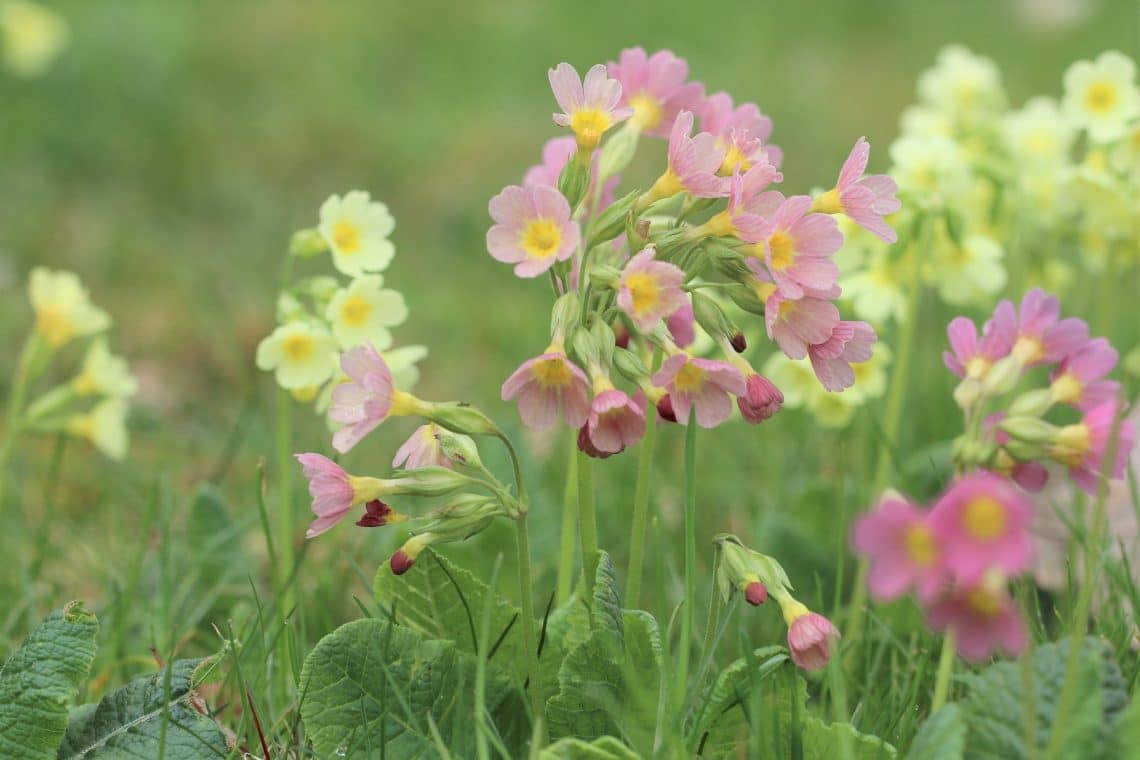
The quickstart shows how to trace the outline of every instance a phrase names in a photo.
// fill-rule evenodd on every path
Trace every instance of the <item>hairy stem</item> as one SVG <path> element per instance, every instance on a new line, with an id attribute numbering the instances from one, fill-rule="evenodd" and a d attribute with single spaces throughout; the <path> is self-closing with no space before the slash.
<path id="1" fill-rule="evenodd" d="M 574 434 L 570 442 L 564 493 L 556 601 L 560 606 L 569 599 L 574 583 L 574 553 L 577 535 L 578 505 L 577 481 L 578 475 L 578 454 Z"/>
<path id="2" fill-rule="evenodd" d="M 524 645 L 527 652 L 527 668 L 532 709 L 536 723 L 545 723 L 544 709 L 545 703 L 538 665 L 538 647 L 535 632 L 533 603 L 531 585 L 530 553 L 526 514 L 516 520 L 516 544 L 519 582 L 520 602 L 522 609 L 521 620 Z"/>
<path id="3" fill-rule="evenodd" d="M 584 578 L 587 592 L 592 595 L 595 581 L 596 560 L 598 551 L 598 540 L 592 472 L 592 459 L 586 454 L 578 452 L 578 482 L 579 528 Z"/>
<path id="4" fill-rule="evenodd" d="M 696 423 L 695 411 L 691 411 L 686 431 L 684 461 L 684 598 L 681 610 L 681 632 L 679 646 L 679 657 L 678 676 L 675 686 L 682 695 L 687 687 L 693 625 L 693 614 L 696 596 L 696 542 L 695 483 Z"/>
<path id="5" fill-rule="evenodd" d="M 638 475 L 635 492 L 631 530 L 631 539 L 625 603 L 630 609 L 637 609 L 639 604 L 643 569 L 643 556 L 648 524 L 649 485 L 651 473 L 655 439 L 656 421 L 656 412 L 650 407 L 647 420 L 645 436 L 641 444 Z"/>

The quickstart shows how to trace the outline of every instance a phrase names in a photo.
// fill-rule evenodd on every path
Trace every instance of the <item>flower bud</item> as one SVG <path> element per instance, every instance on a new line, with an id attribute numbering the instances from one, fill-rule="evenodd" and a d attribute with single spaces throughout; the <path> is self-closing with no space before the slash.
<path id="1" fill-rule="evenodd" d="M 577 445 L 580 451 L 593 458 L 604 459 L 621 452 L 608 452 L 602 451 L 595 447 L 589 436 L 588 424 L 584 424 L 579 431 L 577 439 Z"/>
<path id="2" fill-rule="evenodd" d="M 467 476 L 445 467 L 431 465 L 407 471 L 387 482 L 391 484 L 387 492 L 392 494 L 422 496 L 439 496 L 449 494 L 470 485 L 471 479 Z"/>
<path id="3" fill-rule="evenodd" d="M 998 423 L 998 427 L 1013 438 L 1023 442 L 1041 444 L 1052 441 L 1058 433 L 1057 427 L 1036 417 L 1022 416 L 1007 416 Z"/>
<path id="4" fill-rule="evenodd" d="M 740 329 L 729 320 L 723 309 L 715 300 L 701 292 L 696 291 L 691 294 L 694 317 L 699 325 L 711 336 L 715 339 L 723 338 L 731 343 L 738 335 L 743 338 Z M 735 342 L 732 349 L 736 349 Z"/>
<path id="5" fill-rule="evenodd" d="M 748 583 L 744 592 L 746 601 L 753 606 L 759 606 L 764 603 L 767 599 L 768 594 L 766 586 L 758 580 Z"/>
<path id="6" fill-rule="evenodd" d="M 1020 378 L 1023 368 L 1021 361 L 1015 355 L 1010 355 L 996 361 L 982 379 L 982 394 L 988 397 L 998 396 L 1013 390 Z"/>
<path id="7" fill-rule="evenodd" d="M 477 446 L 473 439 L 466 435 L 456 433 L 437 427 L 435 434 L 442 454 L 451 462 L 476 469 L 481 468 L 482 464 Z"/>
<path id="8" fill-rule="evenodd" d="M 487 415 L 477 408 L 462 402 L 428 403 L 423 415 L 429 420 L 453 432 L 471 436 L 502 436 L 502 431 Z"/>
<path id="9" fill-rule="evenodd" d="M 1021 394 L 1011 403 L 1007 411 L 1009 416 L 1040 417 L 1052 406 L 1053 401 L 1051 388 L 1049 389 L 1037 389 Z"/>
<path id="10" fill-rule="evenodd" d="M 607 140 L 602 148 L 598 163 L 598 176 L 595 184 L 600 187 L 610 178 L 621 172 L 628 166 L 636 152 L 639 138 L 639 132 L 637 128 L 631 121 L 627 121 L 622 127 L 614 132 Z"/>
<path id="11" fill-rule="evenodd" d="M 636 190 L 608 206 L 589 226 L 587 236 L 587 250 L 616 238 L 624 232 L 632 209 L 638 195 Z"/>
<path id="12" fill-rule="evenodd" d="M 732 336 L 729 342 L 734 351 L 738 354 L 743 353 L 747 348 L 747 341 L 745 336 L 742 332 L 738 332 Z"/>
<path id="13" fill-rule="evenodd" d="M 290 254 L 299 258 L 310 258 L 321 254 L 329 250 L 328 244 L 317 228 L 309 228 L 296 231 L 291 238 L 289 249 Z"/>
<path id="14" fill-rule="evenodd" d="M 618 290 L 620 286 L 621 270 L 608 264 L 596 263 L 591 266 L 589 270 L 589 278 L 591 283 L 596 286 Z"/>
<path id="15" fill-rule="evenodd" d="M 970 409 L 978 403 L 982 396 L 982 385 L 980 380 L 972 377 L 966 377 L 958 384 L 953 392 L 953 397 L 955 402 L 958 407 L 964 410 Z"/>
<path id="16" fill-rule="evenodd" d="M 634 383 L 639 384 L 651 374 L 641 359 L 633 352 L 623 348 L 616 348 L 613 357 L 615 369 L 624 377 Z"/>
<path id="17" fill-rule="evenodd" d="M 552 309 L 550 330 L 552 338 L 562 343 L 566 337 L 577 323 L 579 312 L 579 303 L 577 291 L 570 291 L 558 298 Z"/>
<path id="18" fill-rule="evenodd" d="M 740 411 L 745 420 L 752 424 L 758 424 L 771 417 L 781 409 L 784 399 L 782 392 L 768 379 L 760 374 L 755 372 L 746 375 L 746 393 L 737 398 L 737 404 Z"/>
<path id="19" fill-rule="evenodd" d="M 579 149 L 563 169 L 558 179 L 558 190 L 568 201 L 571 209 L 576 208 L 584 197 L 590 182 L 591 163 L 590 154 Z"/>
<path id="20" fill-rule="evenodd" d="M 657 412 L 661 419 L 668 422 L 676 423 L 677 420 L 670 396 L 667 392 L 660 399 L 656 405 Z"/>
<path id="21" fill-rule="evenodd" d="M 422 551 L 435 541 L 435 536 L 429 532 L 423 532 L 409 538 L 390 558 L 390 566 L 394 575 L 401 575 L 411 568 Z"/>

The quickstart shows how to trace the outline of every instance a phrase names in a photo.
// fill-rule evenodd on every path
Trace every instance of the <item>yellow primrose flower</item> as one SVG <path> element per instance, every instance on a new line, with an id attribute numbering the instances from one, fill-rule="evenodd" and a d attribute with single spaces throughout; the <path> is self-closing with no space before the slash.
<path id="1" fill-rule="evenodd" d="M 385 204 L 372 201 L 369 192 L 354 190 L 342 197 L 335 195 L 329 197 L 320 208 L 318 230 L 331 250 L 334 266 L 342 273 L 355 277 L 367 272 L 374 272 L 386 269 L 395 253 L 394 245 L 386 238 L 394 230 L 395 222 Z"/>
<path id="2" fill-rule="evenodd" d="M 934 137 L 953 138 L 955 133 L 954 124 L 946 114 L 933 108 L 917 105 L 905 107 L 900 118 L 900 133 L 907 136 L 918 137 Z"/>
<path id="3" fill-rule="evenodd" d="M 29 283 L 29 297 L 36 315 L 35 331 L 52 347 L 59 347 L 73 338 L 94 334 L 105 330 L 111 322 L 108 314 L 90 303 L 88 294 L 75 274 L 64 271 L 52 271 L 38 266 L 31 273 Z"/>
<path id="4" fill-rule="evenodd" d="M 814 396 L 826 394 L 825 390 L 816 377 L 808 360 L 792 360 L 780 351 L 771 355 L 766 361 L 761 373 L 774 383 L 780 390 L 784 397 L 784 407 L 796 408 L 806 405 Z"/>
<path id="5" fill-rule="evenodd" d="M 869 257 L 866 268 L 842 279 L 842 288 L 844 296 L 850 299 L 855 313 L 859 318 L 879 327 L 891 319 L 901 323 L 907 319 L 908 303 L 902 284 L 904 262 L 894 261 L 886 248 Z"/>
<path id="6" fill-rule="evenodd" d="M 813 396 L 808 399 L 807 408 L 817 423 L 822 427 L 833 429 L 840 429 L 849 425 L 863 400 L 848 391 L 836 393 L 825 392 Z"/>
<path id="7" fill-rule="evenodd" d="M 890 175 L 897 181 L 900 195 L 910 196 L 923 208 L 939 207 L 967 192 L 970 186 L 971 174 L 959 145 L 948 138 L 934 136 L 916 137 L 904 136 L 892 143 L 889 150 L 893 163 Z"/>
<path id="8" fill-rule="evenodd" d="M 1001 262 L 1005 251 L 996 240 L 979 234 L 967 234 L 960 244 L 955 243 L 945 231 L 946 226 L 942 223 L 928 252 L 923 274 L 928 284 L 936 288 L 944 301 L 954 305 L 964 304 L 982 296 L 997 293 L 1004 287 L 1008 276 Z"/>
<path id="9" fill-rule="evenodd" d="M 1133 184 L 1140 184 L 1140 120 L 1130 128 L 1128 132 L 1113 148 L 1110 154 L 1110 163 L 1115 170 L 1132 177 Z"/>
<path id="10" fill-rule="evenodd" d="M 43 74 L 68 43 L 70 35 L 69 29 L 64 19 L 51 9 L 40 4 L 21 0 L 8 0 L 0 3 L 0 48 L 5 66 L 16 75 L 31 78 Z"/>
<path id="11" fill-rule="evenodd" d="M 71 381 L 72 390 L 79 395 L 102 395 L 114 398 L 126 398 L 134 395 L 137 391 L 137 381 L 130 373 L 125 359 L 110 353 L 105 338 L 99 336 L 91 344 L 85 356 L 80 374 Z"/>
<path id="12" fill-rule="evenodd" d="M 1074 129 L 1064 116 L 1060 106 L 1054 99 L 1047 97 L 1034 97 L 1020 110 L 1009 113 L 1002 122 L 1002 133 L 1006 144 L 1015 160 L 1031 168 L 1041 169 L 1043 165 L 1054 165 L 1068 162 L 1075 135 Z"/>
<path id="13" fill-rule="evenodd" d="M 86 439 L 105 455 L 114 460 L 121 460 L 126 456 L 129 440 L 126 422 L 128 407 L 126 401 L 120 398 L 112 398 L 102 401 L 86 413 L 74 415 L 67 420 L 66 427 L 68 433 L 76 437 Z"/>
<path id="14" fill-rule="evenodd" d="M 256 364 L 263 371 L 274 371 L 278 385 L 289 390 L 298 390 L 322 384 L 330 378 L 336 369 L 336 347 L 332 336 L 323 328 L 300 321 L 296 321 L 277 327 L 272 334 L 262 340 L 257 347 Z"/>
<path id="15" fill-rule="evenodd" d="M 1095 61 L 1077 61 L 1068 68 L 1063 77 L 1065 92 L 1063 103 L 1065 113 L 1076 126 L 1086 129 L 1093 141 L 1103 143 L 1110 142 L 1124 136 L 1130 121 L 1140 115 L 1140 93 L 1135 82 L 1135 63 L 1128 57 L 1117 50 L 1103 52 Z"/>
<path id="16" fill-rule="evenodd" d="M 976 55 L 961 45 L 949 45 L 939 52 L 935 67 L 922 73 L 918 81 L 918 90 L 921 102 L 948 115 L 960 124 L 973 125 L 1003 108 L 1006 103 L 1006 96 L 1001 83 L 999 70 L 992 60 Z"/>
<path id="17" fill-rule="evenodd" d="M 324 314 L 331 324 L 333 334 L 342 350 L 370 342 L 379 352 L 388 349 L 393 341 L 388 328 L 401 324 L 407 319 L 408 310 L 402 295 L 394 290 L 381 288 L 384 279 L 379 275 L 366 275 L 354 279 L 348 287 L 336 290 Z"/>

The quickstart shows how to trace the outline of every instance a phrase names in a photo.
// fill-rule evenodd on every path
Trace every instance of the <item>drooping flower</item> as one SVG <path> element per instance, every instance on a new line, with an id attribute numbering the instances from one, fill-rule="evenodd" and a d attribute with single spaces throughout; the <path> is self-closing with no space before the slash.
<path id="1" fill-rule="evenodd" d="M 868 587 L 873 597 L 882 601 L 895 599 L 914 589 L 920 599 L 929 600 L 935 597 L 946 580 L 945 572 L 941 563 L 941 549 L 925 514 L 900 496 L 886 495 L 876 508 L 857 519 L 852 535 L 853 549 L 869 560 Z"/>
<path id="2" fill-rule="evenodd" d="M 277 384 L 281 387 L 290 390 L 299 390 L 320 386 L 334 374 L 336 349 L 333 337 L 322 327 L 302 321 L 294 321 L 278 327 L 258 344 L 256 358 L 257 367 L 264 371 L 274 371 Z"/>
<path id="3" fill-rule="evenodd" d="M 655 260 L 655 248 L 647 247 L 632 258 L 623 268 L 618 288 L 617 303 L 641 331 L 650 333 L 661 319 L 666 319 L 690 302 L 682 288 L 686 273 L 674 264 Z"/>
<path id="4" fill-rule="evenodd" d="M 665 172 L 657 179 L 652 187 L 638 199 L 636 207 L 639 211 L 654 202 L 685 192 L 697 197 L 724 197 L 728 191 L 728 179 L 717 175 L 725 151 L 716 146 L 714 137 L 706 132 L 691 136 L 694 118 L 691 111 L 681 111 L 674 122 L 670 136 L 668 150 L 668 164 Z"/>
<path id="5" fill-rule="evenodd" d="M 694 240 L 709 236 L 737 237 L 748 244 L 761 244 L 766 240 L 773 228 L 771 218 L 784 199 L 778 191 L 763 191 L 769 184 L 783 180 L 782 174 L 770 163 L 755 164 L 745 172 L 735 171 L 730 179 L 727 208 L 711 217 L 707 222 L 691 229 L 687 237 Z M 762 244 L 758 255 L 763 258 Z"/>
<path id="6" fill-rule="evenodd" d="M 887 243 L 897 242 L 897 233 L 883 218 L 899 210 L 901 203 L 896 196 L 899 187 L 892 178 L 885 174 L 864 176 L 870 153 L 870 145 L 862 136 L 856 143 L 842 167 L 835 187 L 815 198 L 811 210 L 829 214 L 843 213 Z"/>
<path id="7" fill-rule="evenodd" d="M 1104 51 L 1095 61 L 1077 61 L 1070 66 L 1063 76 L 1065 91 L 1063 106 L 1065 113 L 1074 124 L 1087 130 L 1093 140 L 1101 143 L 1113 141 L 1123 136 L 1130 122 L 1140 115 L 1140 92 L 1135 81 L 1136 66 L 1129 57 L 1118 51 Z"/>
<path id="8" fill-rule="evenodd" d="M 110 354 L 106 339 L 98 337 L 92 341 L 85 356 L 80 372 L 71 382 L 71 389 L 80 396 L 99 395 L 117 398 L 126 398 L 134 395 L 138 388 L 137 380 L 131 375 L 125 358 Z"/>
<path id="9" fill-rule="evenodd" d="M 410 537 L 390 558 L 390 566 L 394 575 L 401 575 L 405 573 L 411 568 L 422 551 L 430 545 L 436 536 L 430 532 L 423 532 Z"/>
<path id="10" fill-rule="evenodd" d="M 781 599 L 781 607 L 788 627 L 787 642 L 793 662 L 799 667 L 808 671 L 816 671 L 825 667 L 836 650 L 840 637 L 840 633 L 833 623 L 825 617 L 809 610 L 801 603 L 794 600 L 786 605 Z"/>
<path id="11" fill-rule="evenodd" d="M 317 453 L 301 453 L 294 456 L 301 464 L 313 502 L 311 508 L 316 518 L 310 525 L 305 536 L 310 539 L 328 530 L 345 517 L 357 505 L 365 505 L 365 513 L 357 523 L 362 527 L 372 527 L 402 521 L 407 518 L 393 510 L 380 499 L 393 490 L 391 486 L 392 482 L 370 477 L 360 477 L 351 475 L 330 459 Z"/>
<path id="12" fill-rule="evenodd" d="M 956 481 L 935 503 L 929 516 L 929 525 L 942 552 L 945 566 L 958 583 L 969 586 L 979 583 L 985 572 L 996 569 L 1009 575 L 1016 575 L 1032 566 L 1033 543 L 1030 531 L 1033 507 L 1027 498 L 1003 478 L 985 471 L 977 471 Z"/>
<path id="13" fill-rule="evenodd" d="M 1118 360 L 1118 353 L 1105 338 L 1096 338 L 1081 346 L 1064 358 L 1051 374 L 1050 392 L 1055 402 L 1070 404 L 1085 411 L 1117 398 L 1121 389 L 1118 383 L 1102 379 L 1115 367 Z"/>
<path id="14" fill-rule="evenodd" d="M 676 115 L 681 109 L 692 110 L 700 103 L 705 88 L 700 82 L 685 82 L 688 75 L 688 63 L 666 49 L 648 56 L 642 47 L 622 49 L 618 62 L 608 63 L 608 74 L 621 83 L 621 105 L 632 109 L 631 121 L 642 134 L 659 137 L 668 137 Z"/>
<path id="15" fill-rule="evenodd" d="M 397 451 L 392 463 L 392 467 L 402 467 L 406 469 L 416 469 L 427 466 L 433 466 L 452 467 L 452 462 L 442 451 L 438 437 L 438 426 L 433 423 L 419 426 Z"/>
<path id="16" fill-rule="evenodd" d="M 571 216 L 570 204 L 555 187 L 537 185 L 529 187 L 509 186 L 490 200 L 489 211 L 495 223 L 486 234 L 487 247 L 492 257 L 502 262 L 515 264 L 515 274 L 520 277 L 535 277 L 545 272 L 557 261 L 564 261 L 572 256 L 580 241 L 579 225 Z"/>
<path id="17" fill-rule="evenodd" d="M 563 61 L 554 69 L 549 69 L 548 76 L 555 99 L 564 111 L 553 115 L 554 123 L 571 129 L 574 133 L 579 149 L 589 152 L 596 148 L 605 132 L 616 124 L 632 115 L 632 109 L 617 107 L 622 95 L 622 86 L 617 80 L 608 77 L 605 65 L 597 64 L 591 67 L 583 80 L 572 65 Z"/>
<path id="18" fill-rule="evenodd" d="M 87 440 L 106 456 L 115 460 L 121 460 L 125 458 L 129 444 L 129 436 L 126 424 L 129 407 L 123 398 L 109 398 L 102 401 L 89 411 L 71 416 L 65 423 L 67 432 L 71 435 Z"/>
<path id="19" fill-rule="evenodd" d="M 328 413 L 329 419 L 344 426 L 333 435 L 333 448 L 342 453 L 347 452 L 389 416 L 403 416 L 417 412 L 421 403 L 414 396 L 395 387 L 389 366 L 375 348 L 369 345 L 361 345 L 342 353 L 340 360 L 341 368 L 348 380 L 334 387 Z"/>
<path id="20" fill-rule="evenodd" d="M 395 221 L 385 204 L 371 199 L 370 192 L 354 190 L 342 197 L 335 195 L 330 196 L 320 207 L 318 231 L 331 250 L 333 263 L 337 270 L 352 277 L 357 277 L 367 272 L 377 272 L 386 269 L 394 255 L 396 249 L 388 237 L 395 228 Z"/>
<path id="21" fill-rule="evenodd" d="M 745 392 L 737 397 L 737 404 L 743 418 L 751 424 L 758 424 L 775 415 L 782 407 L 784 400 L 784 396 L 778 387 L 770 380 L 758 372 L 745 373 Z"/>
<path id="22" fill-rule="evenodd" d="M 367 343 L 382 351 L 392 347 L 392 337 L 388 328 L 402 324 L 408 316 L 408 311 L 403 295 L 394 290 L 381 288 L 384 278 L 380 275 L 365 275 L 354 279 L 347 287 L 338 289 L 328 304 L 325 315 L 331 324 L 333 334 L 340 348 L 345 349 Z"/>
<path id="23" fill-rule="evenodd" d="M 865 322 L 840 321 L 835 325 L 829 338 L 821 343 L 809 345 L 807 350 L 813 369 L 822 385 L 829 390 L 835 392 L 851 387 L 855 382 L 855 372 L 851 365 L 869 361 L 872 356 L 872 346 L 878 340 L 873 328 Z"/>
<path id="24" fill-rule="evenodd" d="M 652 379 L 654 386 L 667 389 L 672 411 L 677 421 L 685 425 L 689 421 L 690 410 L 695 410 L 697 425 L 712 429 L 728 418 L 732 411 L 732 397 L 746 393 L 746 383 L 740 371 L 731 365 L 721 361 L 692 357 L 683 352 L 674 354 L 667 359 Z"/>
<path id="25" fill-rule="evenodd" d="M 32 270 L 29 280 L 29 298 L 36 316 L 35 329 L 39 336 L 52 347 L 59 347 L 73 338 L 95 334 L 104 331 L 110 324 L 110 317 L 106 312 L 91 304 L 87 292 L 74 273 L 63 271 L 52 271 L 40 266 Z"/>
<path id="26" fill-rule="evenodd" d="M 584 372 L 570 361 L 561 345 L 554 343 L 541 355 L 526 361 L 504 382 L 501 392 L 502 401 L 507 401 L 518 398 L 519 412 L 524 423 L 530 427 L 540 429 L 547 427 L 555 421 L 560 409 L 568 425 L 576 429 L 585 424 L 590 411 L 589 382 Z"/>
<path id="27" fill-rule="evenodd" d="M 684 348 L 692 344 L 696 339 L 695 326 L 695 317 L 692 304 L 687 302 L 669 316 L 666 321 L 666 325 L 672 339 L 677 346 Z"/>
<path id="28" fill-rule="evenodd" d="M 644 396 L 631 398 L 626 393 L 611 386 L 596 393 L 591 405 L 586 427 L 590 443 L 598 450 L 607 454 L 619 453 L 629 446 L 637 443 L 644 436 L 646 427 Z"/>
<path id="29" fill-rule="evenodd" d="M 1110 447 L 1113 443 L 1112 434 L 1119 411 L 1118 402 L 1115 398 L 1087 410 L 1080 422 L 1062 427 L 1047 448 L 1049 456 L 1069 468 L 1070 475 L 1075 483 L 1089 494 L 1095 494 L 1103 473 Z M 1131 421 L 1126 420 L 1120 423 L 1114 447 L 1113 461 L 1107 475 L 1113 479 L 1122 478 L 1135 440 L 1135 429 Z"/>
<path id="30" fill-rule="evenodd" d="M 964 658 L 973 662 L 982 662 L 988 659 L 994 651 L 1001 650 L 1012 656 L 1017 656 L 1024 650 L 1027 640 L 1026 630 L 1013 602 L 1004 586 L 1004 580 L 994 582 L 984 582 L 971 586 L 958 586 L 929 606 L 926 611 L 927 624 L 934 630 L 943 631 L 951 627 L 955 631 L 957 652 Z"/>
<path id="31" fill-rule="evenodd" d="M 542 148 L 542 163 L 531 167 L 524 176 L 523 185 L 527 187 L 541 185 L 557 188 L 561 173 L 577 150 L 576 140 L 572 135 L 549 139 Z M 603 210 L 613 203 L 616 189 L 621 177 L 613 176 L 605 182 L 598 200 L 598 210 Z M 594 154 L 591 180 L 583 202 L 586 208 L 591 208 L 596 186 L 598 154 Z"/>
<path id="32" fill-rule="evenodd" d="M 764 242 L 764 258 L 766 266 L 781 294 L 788 299 L 801 299 L 807 290 L 826 291 L 834 287 L 840 271 L 830 257 L 843 245 L 843 237 L 834 219 L 823 213 L 809 213 L 813 202 L 809 196 L 793 196 L 784 200 L 775 211 L 768 229 L 767 238 Z"/>

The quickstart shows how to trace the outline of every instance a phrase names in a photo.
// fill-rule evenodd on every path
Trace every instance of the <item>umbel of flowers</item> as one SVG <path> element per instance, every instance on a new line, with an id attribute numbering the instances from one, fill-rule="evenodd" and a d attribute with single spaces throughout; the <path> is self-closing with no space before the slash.
<path id="1" fill-rule="evenodd" d="M 917 104 L 903 112 L 900 137 L 890 146 L 891 172 L 905 206 L 890 220 L 900 229 L 909 229 L 919 215 L 937 219 L 922 235 L 892 246 L 872 235 L 855 233 L 841 252 L 844 288 L 856 315 L 876 325 L 910 319 L 906 293 L 909 283 L 921 281 L 951 305 L 984 305 L 1005 286 L 1011 265 L 1027 274 L 1031 282 L 1061 292 L 1073 282 L 1077 268 L 1094 272 L 1134 268 L 1140 255 L 1140 205 L 1136 201 L 1140 170 L 1140 95 L 1134 61 L 1119 51 L 1105 51 L 1094 59 L 1074 62 L 1060 80 L 1060 97 L 1037 96 L 1012 109 L 995 62 L 955 45 L 940 51 L 935 66 L 919 76 Z"/>
<path id="2" fill-rule="evenodd" d="M 137 392 L 137 384 L 124 359 L 111 353 L 105 334 L 111 324 L 109 314 L 91 303 L 88 293 L 75 274 L 38 267 L 30 273 L 27 293 L 35 316 L 34 325 L 19 356 L 9 401 L 7 425 L 0 449 L 0 468 L 7 459 L 18 436 L 25 434 L 64 435 L 88 441 L 106 456 L 119 461 L 126 456 L 129 440 L 126 424 L 130 398 Z M 83 357 L 72 378 L 32 397 L 37 384 L 55 359 L 70 345 L 86 341 Z"/>
<path id="3" fill-rule="evenodd" d="M 927 511 L 895 493 L 883 497 L 877 508 L 859 520 L 853 532 L 854 548 L 870 560 L 868 586 L 872 596 L 885 601 L 913 591 L 934 630 L 953 630 L 960 655 L 972 660 L 983 660 L 999 649 L 1017 655 L 1026 644 L 1026 630 L 1007 589 L 1009 581 L 1030 571 L 1035 547 L 1030 530 L 1035 510 L 1050 507 L 1033 503 L 1031 494 L 1041 490 L 1049 477 L 1046 463 L 1064 466 L 1075 485 L 1093 495 L 1105 478 L 1121 479 L 1136 436 L 1132 423 L 1122 420 L 1120 384 L 1105 378 L 1117 363 L 1117 353 L 1105 338 L 1091 338 L 1084 320 L 1061 317 L 1058 298 L 1032 289 L 1018 307 L 1003 299 L 980 331 L 967 317 L 956 317 L 947 328 L 951 350 L 943 354 L 946 367 L 961 379 L 953 397 L 963 411 L 965 431 L 953 444 L 953 457 L 959 476 Z M 1077 419 L 1064 425 L 1048 417 Z"/>
<path id="4" fill-rule="evenodd" d="M 546 143 L 542 164 L 527 171 L 522 184 L 508 186 L 491 200 L 487 250 L 523 278 L 547 277 L 555 297 L 549 346 L 521 364 L 502 386 L 502 399 L 517 401 L 522 419 L 530 427 L 545 428 L 559 419 L 579 431 L 579 448 L 595 457 L 616 454 L 642 438 L 650 404 L 664 420 L 713 428 L 732 416 L 734 402 L 745 420 L 757 424 L 778 411 L 784 399 L 779 389 L 744 357 L 749 334 L 759 327 L 786 357 L 808 360 L 817 379 L 828 391 L 841 391 L 855 384 L 855 367 L 870 361 L 876 333 L 867 323 L 844 321 L 837 308 L 839 270 L 832 258 L 845 242 L 837 218 L 843 216 L 888 241 L 897 237 L 883 219 L 898 209 L 894 182 L 884 175 L 865 175 L 870 148 L 860 137 L 831 189 L 814 197 L 780 192 L 782 152 L 768 141 L 773 126 L 754 104 L 735 105 L 726 92 L 706 96 L 702 84 L 686 81 L 688 66 L 667 51 L 648 56 L 640 48 L 624 51 L 618 63 L 592 66 L 583 78 L 566 62 L 548 72 L 558 108 L 553 120 L 572 134 Z M 615 197 L 620 173 L 643 145 L 662 152 L 664 169 L 650 185 Z M 761 316 L 754 328 L 743 320 Z"/>

